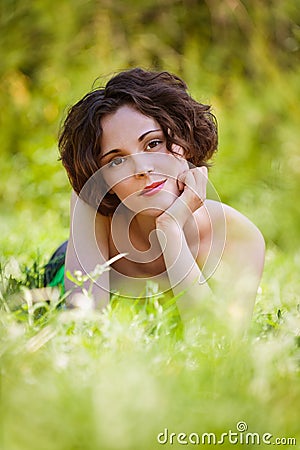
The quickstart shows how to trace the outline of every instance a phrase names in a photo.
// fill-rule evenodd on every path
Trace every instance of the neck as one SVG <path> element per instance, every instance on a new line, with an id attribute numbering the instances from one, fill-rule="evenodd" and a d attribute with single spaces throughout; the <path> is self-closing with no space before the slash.
<path id="1" fill-rule="evenodd" d="M 155 231 L 156 227 L 156 217 L 154 216 L 141 214 L 139 213 L 135 215 L 126 208 L 118 210 L 117 217 L 115 216 L 112 222 L 112 233 L 115 244 L 120 252 L 124 252 L 129 254 L 131 258 L 138 262 L 147 262 L 155 260 L 160 254 L 161 250 L 157 236 Z"/>
<path id="2" fill-rule="evenodd" d="M 131 222 L 132 230 L 134 233 L 139 235 L 140 237 L 145 239 L 149 239 L 149 237 L 150 233 L 156 229 L 156 218 L 142 214 L 136 214 Z"/>
<path id="3" fill-rule="evenodd" d="M 155 217 L 153 217 L 141 214 L 136 214 L 131 222 L 130 231 L 130 238 L 133 245 L 139 250 L 146 252 L 144 256 L 147 261 L 153 260 L 157 258 L 161 252 L 159 243 L 156 232 L 156 224 Z"/>

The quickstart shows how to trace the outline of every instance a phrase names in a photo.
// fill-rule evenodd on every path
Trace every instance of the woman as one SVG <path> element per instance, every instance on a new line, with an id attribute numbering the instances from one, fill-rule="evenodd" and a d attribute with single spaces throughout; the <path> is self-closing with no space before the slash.
<path id="1" fill-rule="evenodd" d="M 215 119 L 209 106 L 197 102 L 188 94 L 186 85 L 181 79 L 166 72 L 155 72 L 134 69 L 116 74 L 104 88 L 91 91 L 69 111 L 59 141 L 62 162 L 68 174 L 73 190 L 71 202 L 71 227 L 66 256 L 66 269 L 73 274 L 75 270 L 90 274 L 97 265 L 116 257 L 109 270 L 100 275 L 93 285 L 93 294 L 97 307 L 101 309 L 107 305 L 113 291 L 132 298 L 145 296 L 146 280 L 154 281 L 158 293 L 184 294 L 176 300 L 181 316 L 192 316 L 212 296 L 226 306 L 227 313 L 243 324 L 251 315 L 264 263 L 264 241 L 260 232 L 249 220 L 232 208 L 218 201 L 206 199 L 208 162 L 217 148 L 217 131 Z M 72 302 L 77 297 L 72 280 L 65 276 L 65 288 L 72 291 Z"/>

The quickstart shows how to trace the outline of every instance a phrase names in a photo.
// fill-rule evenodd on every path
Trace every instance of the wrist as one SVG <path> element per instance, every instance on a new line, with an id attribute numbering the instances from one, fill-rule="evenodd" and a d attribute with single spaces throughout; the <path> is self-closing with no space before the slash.
<path id="1" fill-rule="evenodd" d="M 156 227 L 156 234 L 159 244 L 164 255 L 168 253 L 169 257 L 171 257 L 172 261 L 176 260 L 182 248 L 183 240 L 185 240 L 185 236 L 182 228 L 178 224 L 174 219 L 159 220 Z"/>
<path id="2" fill-rule="evenodd" d="M 156 220 L 156 229 L 159 230 L 166 232 L 170 231 L 171 232 L 176 234 L 180 234 L 182 231 L 184 223 L 173 216 L 165 212 L 165 213 L 161 214 Z"/>

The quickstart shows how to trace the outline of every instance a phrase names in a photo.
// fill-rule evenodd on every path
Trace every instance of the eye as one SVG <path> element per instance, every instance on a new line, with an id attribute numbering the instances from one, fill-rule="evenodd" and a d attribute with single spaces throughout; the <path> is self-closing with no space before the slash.
<path id="1" fill-rule="evenodd" d="M 114 158 L 111 162 L 109 162 L 108 166 L 110 167 L 114 167 L 119 166 L 125 161 L 125 157 L 118 157 Z"/>
<path id="2" fill-rule="evenodd" d="M 150 150 L 158 146 L 164 142 L 160 139 L 155 139 L 151 140 L 148 144 L 147 143 L 146 150 Z"/>

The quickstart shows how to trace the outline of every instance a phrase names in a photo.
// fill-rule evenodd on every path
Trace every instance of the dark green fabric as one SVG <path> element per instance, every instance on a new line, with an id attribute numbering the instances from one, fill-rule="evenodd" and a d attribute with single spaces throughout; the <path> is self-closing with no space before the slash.
<path id="1" fill-rule="evenodd" d="M 52 287 L 58 286 L 61 287 L 62 291 L 65 292 L 64 277 L 65 265 L 62 265 L 58 270 L 53 278 L 49 283 L 48 285 Z"/>
<path id="2" fill-rule="evenodd" d="M 64 280 L 65 264 L 65 260 L 67 248 L 68 241 L 65 241 L 59 246 L 53 254 L 48 262 L 45 266 L 44 277 L 44 287 L 48 286 L 53 287 L 57 286 L 60 287 L 62 293 L 66 292 L 65 291 Z"/>

